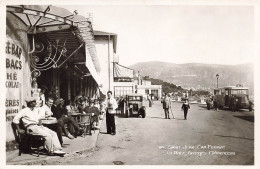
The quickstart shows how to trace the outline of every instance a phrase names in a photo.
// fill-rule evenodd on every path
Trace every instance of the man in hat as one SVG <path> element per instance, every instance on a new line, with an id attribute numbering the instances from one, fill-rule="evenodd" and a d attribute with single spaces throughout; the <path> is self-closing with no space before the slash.
<path id="1" fill-rule="evenodd" d="M 166 94 L 165 98 L 163 100 L 163 107 L 165 114 L 165 119 L 170 119 L 169 113 L 169 109 L 171 109 L 171 103 L 170 94 Z"/>
<path id="2" fill-rule="evenodd" d="M 107 93 L 106 108 L 106 117 L 107 133 L 113 135 L 117 134 L 116 133 L 116 130 L 114 114 L 116 113 L 116 109 L 118 106 L 116 101 L 113 97 L 112 99 L 112 91 L 108 91 Z"/>
<path id="3" fill-rule="evenodd" d="M 45 139 L 45 143 L 44 141 L 45 146 L 47 149 L 49 154 L 54 154 L 63 155 L 66 153 L 62 151 L 61 152 L 62 148 L 61 145 L 57 136 L 56 132 L 55 132 L 51 130 L 46 127 L 42 126 L 41 122 L 41 118 L 39 114 L 39 110 L 35 108 L 36 104 L 36 98 L 34 98 L 30 97 L 25 100 L 27 103 L 27 107 L 23 109 L 14 117 L 13 122 L 16 126 L 17 129 L 20 134 L 23 134 L 25 131 L 21 129 L 20 130 L 19 124 L 21 119 L 25 128 L 26 128 L 26 132 L 33 135 L 40 135 L 44 137 Z"/>

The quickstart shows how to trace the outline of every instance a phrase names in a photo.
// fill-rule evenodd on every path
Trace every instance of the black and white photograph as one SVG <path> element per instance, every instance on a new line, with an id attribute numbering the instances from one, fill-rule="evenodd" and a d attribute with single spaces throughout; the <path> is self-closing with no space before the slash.
<path id="1" fill-rule="evenodd" d="M 157 1 L 135 1 L 131 3 L 123 0 L 100 3 L 79 1 L 74 3 L 67 1 L 62 2 L 56 1 L 44 3 L 43 1 L 9 2 L 4 3 L 5 29 L 5 37 L 0 40 L 4 42 L 5 55 L 2 66 L 2 81 L 5 111 L 2 122 L 6 126 L 4 134 L 5 142 L 3 147 L 6 166 L 18 166 L 60 165 L 65 167 L 75 166 L 132 165 L 165 165 L 174 167 L 187 165 L 196 167 L 200 165 L 238 167 L 257 167 L 257 127 L 255 117 L 255 107 L 257 91 L 257 67 L 259 60 L 259 43 L 259 26 L 259 1 L 176 1 L 161 2 Z"/>

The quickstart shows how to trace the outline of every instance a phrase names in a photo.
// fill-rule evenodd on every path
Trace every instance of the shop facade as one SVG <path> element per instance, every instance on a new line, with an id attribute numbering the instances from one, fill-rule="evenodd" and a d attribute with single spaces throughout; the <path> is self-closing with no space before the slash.
<path id="1" fill-rule="evenodd" d="M 99 61 L 97 60 L 92 23 L 84 17 L 68 11 L 64 9 L 53 6 L 7 6 L 6 21 L 6 80 L 5 84 L 6 88 L 6 98 L 5 105 L 6 117 L 7 141 L 14 140 L 11 126 L 11 122 L 14 116 L 26 105 L 24 99 L 31 96 L 35 97 L 39 96 L 40 89 L 44 86 L 48 87 L 47 91 L 66 100 L 72 100 L 78 95 L 84 95 L 90 97 L 98 97 L 102 94 L 99 89 L 102 84 L 99 77 L 100 70 Z"/>

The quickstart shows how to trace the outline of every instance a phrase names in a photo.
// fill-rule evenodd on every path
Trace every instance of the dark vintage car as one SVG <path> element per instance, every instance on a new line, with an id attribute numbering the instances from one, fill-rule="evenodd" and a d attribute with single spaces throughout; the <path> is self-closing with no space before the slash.
<path id="1" fill-rule="evenodd" d="M 142 118 L 145 118 L 146 114 L 146 109 L 144 105 L 143 107 L 143 96 L 140 94 L 129 94 L 127 95 L 126 96 L 126 117 L 136 116 L 140 116 L 141 114 Z"/>

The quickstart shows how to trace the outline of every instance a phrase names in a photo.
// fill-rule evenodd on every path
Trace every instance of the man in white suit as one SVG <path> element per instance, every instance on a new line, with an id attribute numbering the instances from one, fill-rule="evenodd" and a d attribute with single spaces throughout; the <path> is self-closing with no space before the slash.
<path id="1" fill-rule="evenodd" d="M 112 91 L 108 91 L 107 93 L 106 108 L 106 120 L 107 130 L 107 134 L 115 135 L 116 133 L 115 121 L 114 114 L 116 113 L 116 109 L 118 106 L 116 101 L 113 97 L 112 99 Z"/>

